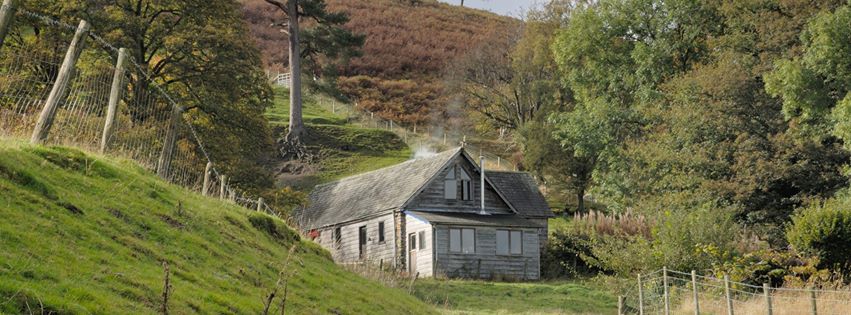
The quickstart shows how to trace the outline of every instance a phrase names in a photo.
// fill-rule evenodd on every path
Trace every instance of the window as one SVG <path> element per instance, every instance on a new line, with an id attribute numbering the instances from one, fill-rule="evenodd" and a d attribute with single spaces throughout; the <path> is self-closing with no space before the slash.
<path id="1" fill-rule="evenodd" d="M 469 175 L 462 169 L 458 173 L 460 178 L 461 188 L 461 193 L 462 191 L 461 198 L 463 200 L 472 200 L 472 195 L 473 193 L 471 179 Z"/>
<path id="2" fill-rule="evenodd" d="M 496 230 L 496 251 L 497 255 L 522 255 L 522 231 L 510 230 Z"/>
<path id="3" fill-rule="evenodd" d="M 411 233 L 409 236 L 409 240 L 410 250 L 416 250 L 417 248 L 416 235 L 415 233 Z"/>
<path id="4" fill-rule="evenodd" d="M 335 244 L 338 245 L 341 243 L 341 237 L 342 239 L 341 232 L 341 227 L 336 227 L 334 230 L 333 235 L 333 239 Z"/>
<path id="5" fill-rule="evenodd" d="M 475 229 L 450 229 L 450 252 L 471 253 L 475 253 Z"/>
<path id="6" fill-rule="evenodd" d="M 419 249 L 426 249 L 426 244 L 425 233 L 424 231 L 420 231 L 418 236 L 419 238 Z"/>
<path id="7" fill-rule="evenodd" d="M 455 173 L 455 168 L 456 167 L 452 166 L 446 176 L 444 182 L 444 194 L 445 199 L 457 199 L 457 183 Z"/>
<path id="8" fill-rule="evenodd" d="M 461 252 L 461 230 L 459 229 L 451 229 L 449 230 L 450 234 L 450 252 Z"/>
<path id="9" fill-rule="evenodd" d="M 360 226 L 358 230 L 359 240 L 359 258 L 363 260 L 366 256 L 367 238 L 367 231 L 366 226 Z"/>
<path id="10" fill-rule="evenodd" d="M 385 241 L 385 226 L 383 221 L 378 223 L 378 239 L 379 243 L 384 243 Z"/>
<path id="11" fill-rule="evenodd" d="M 510 238 L 510 253 L 513 255 L 521 255 L 522 253 L 522 231 L 511 231 Z"/>

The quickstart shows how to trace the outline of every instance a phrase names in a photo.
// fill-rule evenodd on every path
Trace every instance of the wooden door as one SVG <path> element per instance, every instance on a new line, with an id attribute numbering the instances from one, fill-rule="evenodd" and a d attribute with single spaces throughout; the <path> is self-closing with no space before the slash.
<path id="1" fill-rule="evenodd" d="M 409 233 L 409 259 L 408 270 L 410 274 L 416 274 L 417 258 L 417 233 Z"/>
<path id="2" fill-rule="evenodd" d="M 363 226 L 359 227 L 359 234 L 358 232 L 359 238 L 359 247 L 358 245 L 359 251 L 359 258 L 362 260 L 366 258 L 367 244 L 367 235 L 366 226 Z"/>

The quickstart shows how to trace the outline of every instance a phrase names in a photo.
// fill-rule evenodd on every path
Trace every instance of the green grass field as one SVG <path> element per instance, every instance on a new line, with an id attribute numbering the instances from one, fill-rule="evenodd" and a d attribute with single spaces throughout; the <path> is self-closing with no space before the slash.
<path id="1" fill-rule="evenodd" d="M 427 279 L 416 281 L 414 295 L 426 302 L 434 305 L 442 312 L 446 314 L 617 314 L 617 298 L 606 292 L 584 284 L 569 282 L 510 283 L 458 280 L 442 280 Z"/>
<path id="2" fill-rule="evenodd" d="M 172 314 L 204 313 L 211 314 L 260 314 L 264 298 L 275 285 L 289 248 L 295 244 L 297 249 L 288 270 L 292 274 L 286 306 L 289 314 L 363 314 L 434 313 L 433 308 L 397 289 L 390 289 L 341 269 L 332 262 L 328 254 L 312 242 L 304 241 L 277 219 L 197 194 L 162 181 L 130 161 L 103 158 L 64 148 L 34 146 L 3 140 L 0 144 L 0 275 L 0 313 L 107 314 L 154 314 L 161 308 L 164 260 L 170 265 L 173 291 L 169 304 Z"/>
<path id="3" fill-rule="evenodd" d="M 291 186 L 306 190 L 312 189 L 314 185 L 404 162 L 412 156 L 411 150 L 403 140 L 393 133 L 382 129 L 366 128 L 347 123 L 347 118 L 340 109 L 335 115 L 326 105 L 322 106 L 317 97 L 307 94 L 304 99 L 303 114 L 307 135 L 304 140 L 308 150 L 319 157 L 315 172 L 306 176 L 295 178 L 288 178 L 283 182 L 279 182 L 279 186 Z M 267 111 L 266 115 L 272 125 L 281 127 L 288 125 L 289 102 L 287 89 L 276 88 L 274 106 Z"/>

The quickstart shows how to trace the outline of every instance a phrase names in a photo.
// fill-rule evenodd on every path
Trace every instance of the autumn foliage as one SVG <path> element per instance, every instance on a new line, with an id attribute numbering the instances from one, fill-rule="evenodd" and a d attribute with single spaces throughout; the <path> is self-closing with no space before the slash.
<path id="1" fill-rule="evenodd" d="M 478 10 L 449 5 L 433 1 L 422 1 L 413 5 L 409 1 L 387 0 L 327 0 L 330 12 L 346 12 L 351 20 L 344 27 L 366 36 L 361 57 L 353 58 L 344 69 L 339 69 L 339 85 L 343 93 L 364 108 L 383 118 L 411 124 L 424 122 L 435 116 L 441 116 L 451 98 L 445 96 L 444 72 L 454 61 L 483 43 L 503 33 L 516 30 L 520 21 Z M 280 31 L 281 27 L 272 25 L 283 21 L 283 16 L 262 0 L 244 0 L 244 13 L 252 34 L 263 54 L 265 67 L 273 71 L 285 71 L 283 66 L 286 62 L 286 34 Z"/>

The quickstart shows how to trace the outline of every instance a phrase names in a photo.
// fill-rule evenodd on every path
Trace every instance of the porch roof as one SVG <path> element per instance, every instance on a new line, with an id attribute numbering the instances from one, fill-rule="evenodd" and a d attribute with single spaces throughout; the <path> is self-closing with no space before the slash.
<path id="1" fill-rule="evenodd" d="M 515 214 L 503 214 L 483 215 L 463 213 L 435 212 L 413 211 L 406 211 L 406 214 L 435 224 L 478 226 L 509 227 L 524 227 L 537 228 L 542 226 L 532 221 L 523 218 Z"/>

